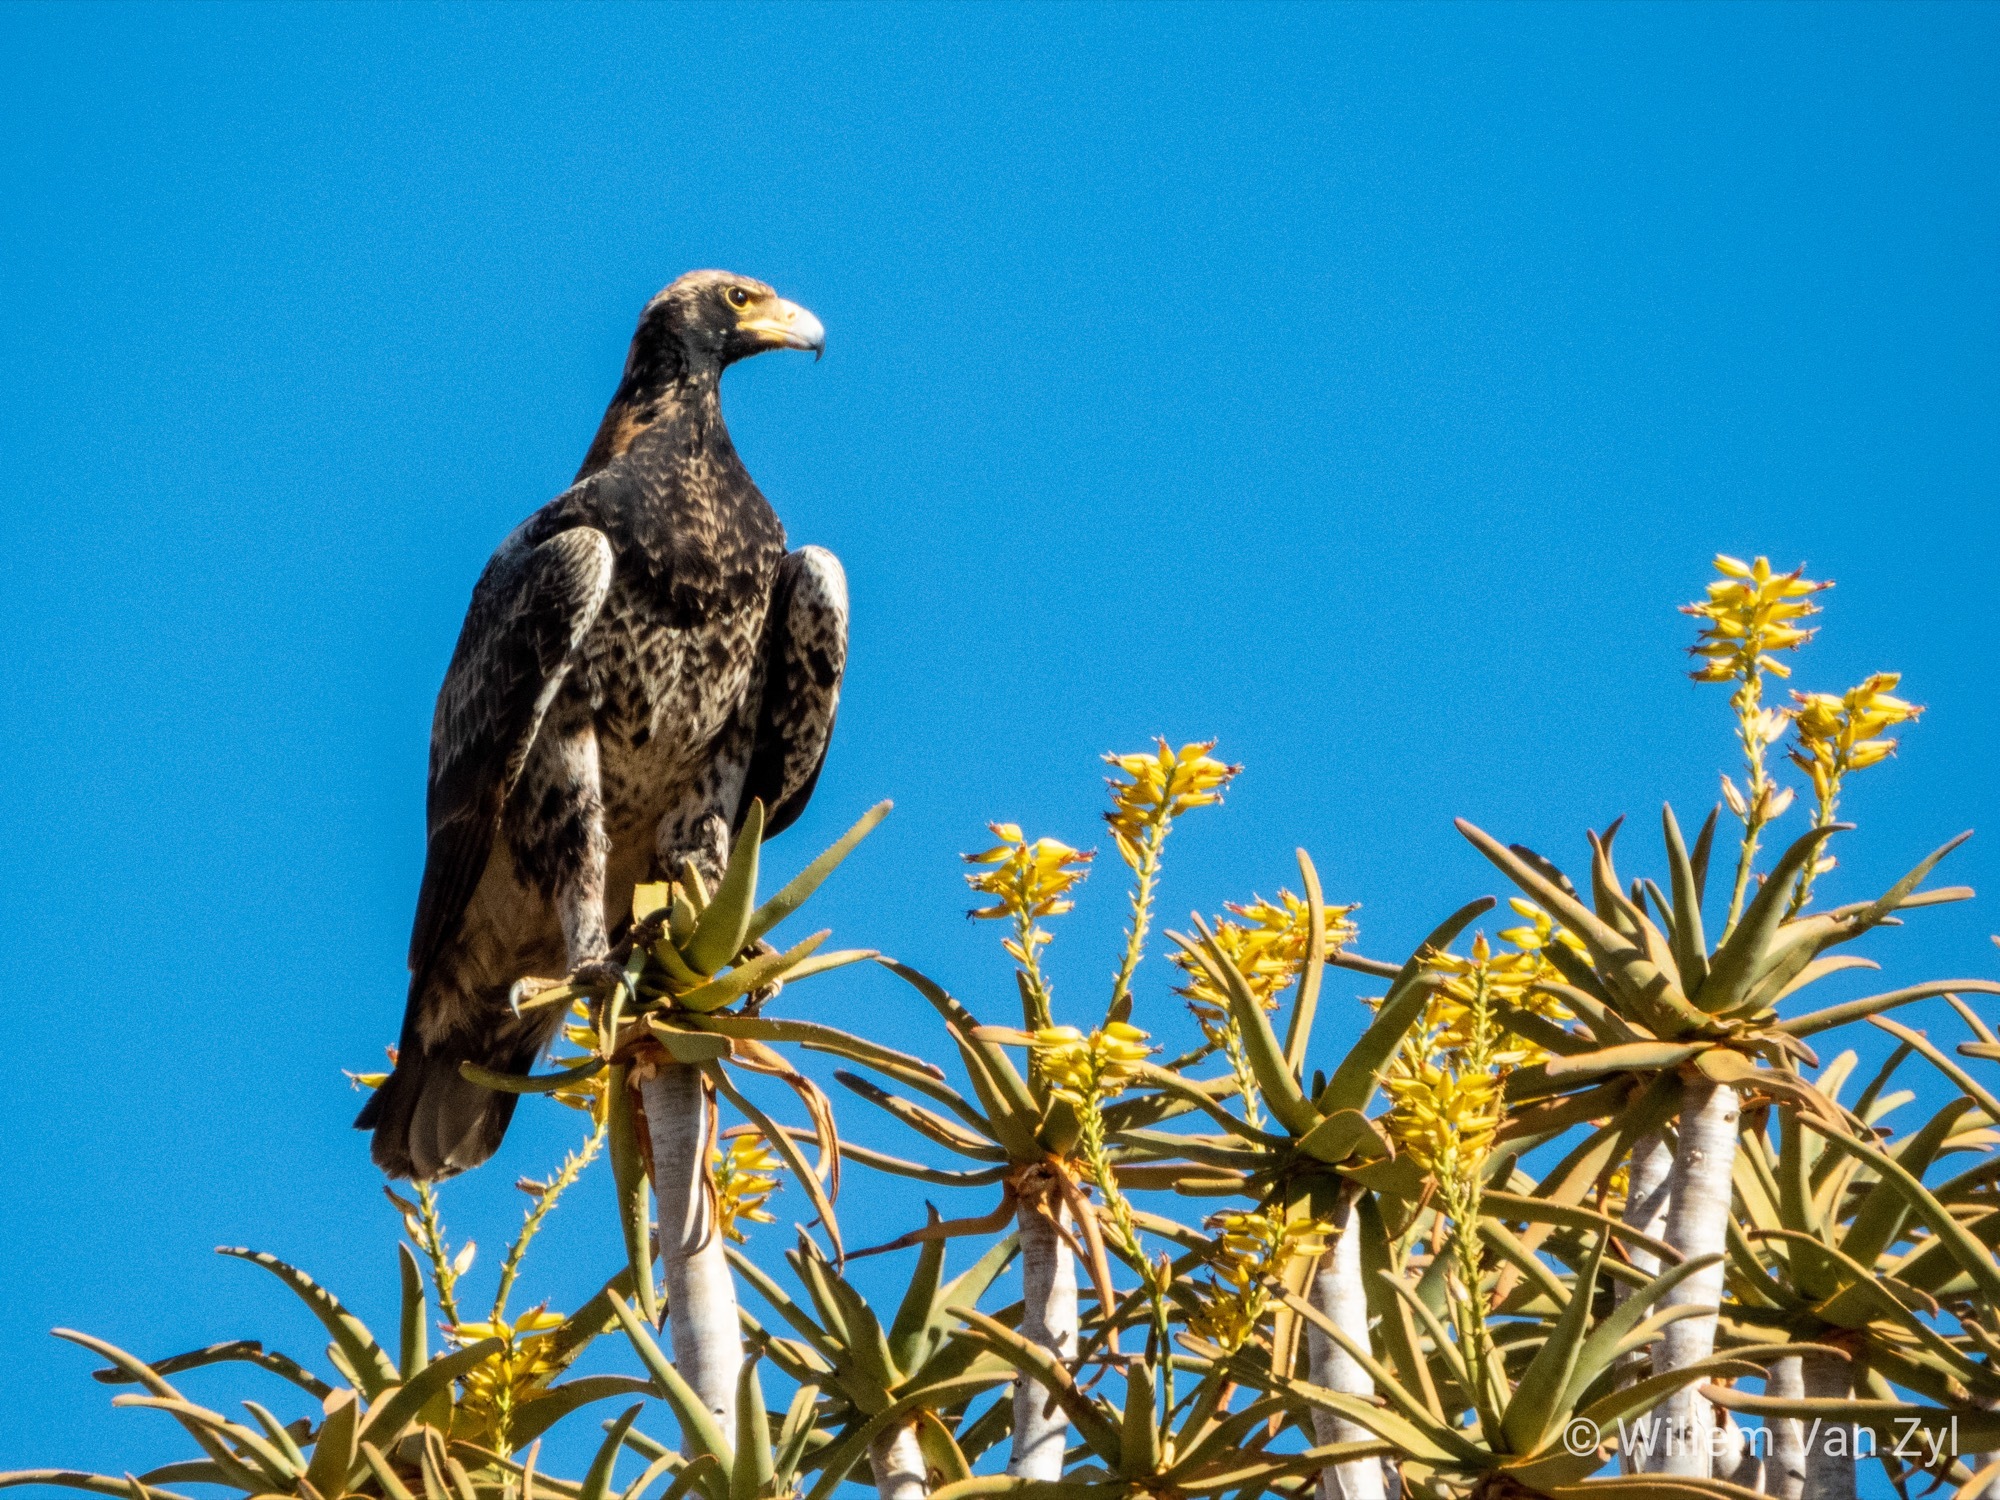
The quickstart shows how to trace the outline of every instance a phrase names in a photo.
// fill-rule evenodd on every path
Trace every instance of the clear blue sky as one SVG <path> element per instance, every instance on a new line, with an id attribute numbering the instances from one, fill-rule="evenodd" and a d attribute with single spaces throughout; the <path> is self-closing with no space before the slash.
<path id="1" fill-rule="evenodd" d="M 396 1030 L 421 835 L 428 713 L 472 580 L 496 541 L 574 472 L 645 297 L 685 268 L 716 265 L 764 277 L 824 319 L 826 360 L 764 357 L 726 380 L 731 431 L 795 538 L 837 550 L 854 591 L 853 652 L 838 739 L 811 812 L 769 857 L 789 870 L 884 795 L 899 811 L 818 903 L 839 937 L 924 964 L 1000 1019 L 1013 1003 L 992 931 L 966 924 L 955 859 L 992 816 L 1095 844 L 1101 749 L 1211 735 L 1248 768 L 1229 803 L 1174 838 L 1168 912 L 1274 889 L 1306 843 L 1339 899 L 1360 899 L 1364 950 L 1392 955 L 1495 876 L 1449 828 L 1456 813 L 1574 861 L 1584 826 L 1631 812 L 1643 866 L 1663 796 L 1698 818 L 1729 755 L 1724 694 L 1683 677 L 1684 618 L 1713 550 L 1767 554 L 1839 581 L 1799 681 L 1833 689 L 1891 667 L 1930 714 L 1848 801 L 1861 825 L 1828 889 L 1850 898 L 1965 826 L 1989 829 L 1955 860 L 1958 879 L 1994 886 L 2000 346 L 2000 10 L 1899 7 L 28 9 L 0 10 L 0 614 L 11 663 L 1 688 L 0 906 L 12 1000 L 0 1119 L 0 1461 L 139 1468 L 181 1448 L 162 1417 L 113 1413 L 49 1325 L 78 1323 L 149 1355 L 248 1334 L 315 1356 L 321 1342 L 276 1289 L 208 1248 L 244 1242 L 300 1260 L 374 1316 L 392 1306 L 391 1229 L 339 1069 L 370 1064 Z M 446 1197 L 491 1256 L 570 1124 L 531 1103 L 499 1162 Z M 1995 970 L 1990 903 L 1930 913 L 1876 949 L 1893 981 Z M 1123 900 L 1105 868 L 1053 950 L 1059 997 L 1086 1021 L 1104 991 Z M 602 1179 L 552 1232 L 528 1288 L 570 1306 L 616 1259 Z M 784 1005 L 934 1050 L 939 1039 L 884 974 L 802 986 Z M 914 1200 L 855 1183 L 853 1223 L 901 1228 Z M 1179 1034 L 1155 958 L 1140 1018 Z"/>

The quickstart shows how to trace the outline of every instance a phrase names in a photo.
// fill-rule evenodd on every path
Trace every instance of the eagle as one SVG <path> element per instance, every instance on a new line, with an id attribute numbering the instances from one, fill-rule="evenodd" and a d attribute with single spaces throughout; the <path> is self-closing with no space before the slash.
<path id="1" fill-rule="evenodd" d="M 372 1159 L 392 1177 L 438 1180 L 483 1163 L 500 1145 L 518 1097 L 467 1081 L 461 1064 L 522 1075 L 552 1037 L 561 1013 L 516 1015 L 509 994 L 523 976 L 603 971 L 637 882 L 679 874 L 690 859 L 713 881 L 753 798 L 764 802 L 766 837 L 794 822 L 812 794 L 831 738 L 847 651 L 847 591 L 840 562 L 819 546 L 788 550 L 785 531 L 733 446 L 720 409 L 720 376 L 732 362 L 775 348 L 824 352 L 824 328 L 811 313 L 748 276 L 699 270 L 680 277 L 644 306 L 619 384 L 572 485 L 517 527 L 495 551 L 476 584 L 435 708 L 429 758 L 426 859 L 412 928 L 406 1010 L 393 1070 L 354 1122 L 373 1132 Z"/>

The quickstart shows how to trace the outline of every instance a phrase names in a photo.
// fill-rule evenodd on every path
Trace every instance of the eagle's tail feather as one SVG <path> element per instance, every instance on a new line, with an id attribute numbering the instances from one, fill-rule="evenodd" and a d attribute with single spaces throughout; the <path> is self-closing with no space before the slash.
<path id="1" fill-rule="evenodd" d="M 391 1178 L 435 1181 L 467 1170 L 488 1160 L 500 1146 L 520 1096 L 485 1088 L 462 1077 L 460 1064 L 469 1060 L 497 1072 L 526 1073 L 543 1042 L 539 1028 L 525 1036 L 518 1028 L 504 1027 L 495 1035 L 474 1037 L 437 1049 L 410 1046 L 399 1054 L 395 1068 L 356 1117 L 355 1127 L 374 1131 L 371 1156 Z"/>

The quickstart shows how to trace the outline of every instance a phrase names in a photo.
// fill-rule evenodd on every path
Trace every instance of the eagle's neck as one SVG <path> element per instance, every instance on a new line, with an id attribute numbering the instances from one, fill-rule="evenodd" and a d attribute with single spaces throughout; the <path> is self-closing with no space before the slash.
<path id="1" fill-rule="evenodd" d="M 629 367 L 607 410 L 573 483 L 587 479 L 630 450 L 666 444 L 691 456 L 706 448 L 718 432 L 727 440 L 721 417 L 719 395 L 720 369 L 634 371 Z"/>

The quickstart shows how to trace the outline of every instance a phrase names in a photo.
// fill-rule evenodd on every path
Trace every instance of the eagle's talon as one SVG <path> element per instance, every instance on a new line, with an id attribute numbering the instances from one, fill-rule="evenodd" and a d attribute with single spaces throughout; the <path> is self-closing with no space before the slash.
<path id="1" fill-rule="evenodd" d="M 568 977 L 569 983 L 576 988 L 588 990 L 610 989 L 623 982 L 625 977 L 625 966 L 611 959 L 606 958 L 586 962 L 576 967 Z"/>

